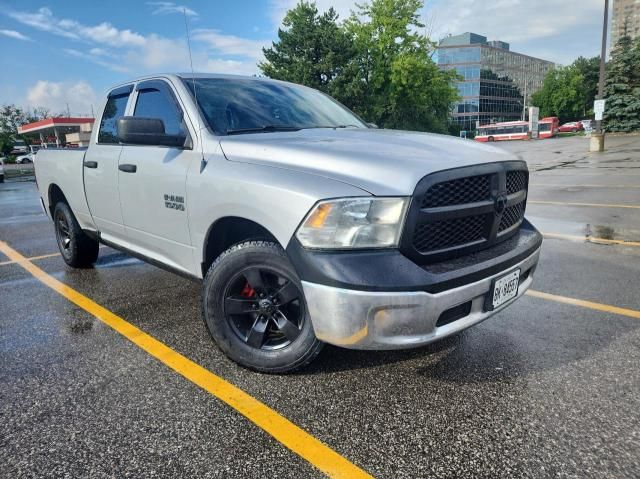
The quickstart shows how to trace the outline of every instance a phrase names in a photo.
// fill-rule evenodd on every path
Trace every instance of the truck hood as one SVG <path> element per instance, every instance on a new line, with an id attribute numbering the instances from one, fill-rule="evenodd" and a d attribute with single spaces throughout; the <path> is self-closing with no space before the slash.
<path id="1" fill-rule="evenodd" d="M 225 137 L 219 142 L 227 160 L 265 165 L 310 173 L 343 182 L 380 196 L 393 195 L 411 195 L 418 181 L 424 176 L 433 172 L 470 165 L 518 159 L 504 150 L 471 141 L 443 135 L 391 130 L 345 128 L 341 129 L 324 128 L 285 132 L 248 134 Z"/>

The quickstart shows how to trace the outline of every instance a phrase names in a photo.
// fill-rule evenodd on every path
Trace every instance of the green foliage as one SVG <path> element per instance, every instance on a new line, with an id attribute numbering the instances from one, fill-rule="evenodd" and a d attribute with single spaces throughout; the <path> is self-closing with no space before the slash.
<path id="1" fill-rule="evenodd" d="M 31 111 L 25 110 L 15 105 L 3 105 L 0 109 L 0 150 L 3 154 L 7 154 L 12 150 L 15 140 L 22 137 L 18 133 L 18 127 L 31 122 L 37 121 L 50 116 L 49 110 L 41 107 L 35 108 Z"/>
<path id="2" fill-rule="evenodd" d="M 287 14 L 278 35 L 280 40 L 264 52 L 267 61 L 259 65 L 267 76 L 303 84 L 328 92 L 368 121 L 386 128 L 447 132 L 450 108 L 457 99 L 457 91 L 452 85 L 456 73 L 440 71 L 431 58 L 435 46 L 427 37 L 419 33 L 424 27 L 419 20 L 419 12 L 423 5 L 422 0 L 373 0 L 359 6 L 343 24 L 337 24 L 337 16 L 332 10 L 320 16 L 314 3 L 301 2 Z"/>
<path id="3" fill-rule="evenodd" d="M 583 119 L 592 107 L 597 90 L 599 63 L 599 57 L 588 59 L 580 57 L 572 65 L 565 67 L 559 67 L 550 71 L 545 78 L 542 89 L 532 95 L 532 103 L 540 108 L 540 117 L 551 116 L 558 116 L 561 122 Z"/>
<path id="4" fill-rule="evenodd" d="M 608 65 L 605 92 L 606 105 L 604 119 L 606 131 L 612 131 L 627 132 L 640 130 L 640 37 L 633 42 L 628 36 L 624 36 L 619 41 L 612 53 L 612 57 Z"/>
<path id="5" fill-rule="evenodd" d="M 272 47 L 263 49 L 266 61 L 259 63 L 259 67 L 265 75 L 271 78 L 302 84 L 327 92 L 332 81 L 341 71 L 351 58 L 352 48 L 344 30 L 337 23 L 338 16 L 332 8 L 320 15 L 315 4 L 303 1 L 288 11 L 283 21 L 283 28 L 278 30 L 278 42 L 273 42 Z"/>
<path id="6" fill-rule="evenodd" d="M 572 65 L 583 76 L 584 94 L 584 111 L 583 118 L 584 118 L 592 114 L 594 100 L 596 99 L 598 90 L 600 63 L 600 57 L 584 58 L 582 56 L 576 59 Z"/>

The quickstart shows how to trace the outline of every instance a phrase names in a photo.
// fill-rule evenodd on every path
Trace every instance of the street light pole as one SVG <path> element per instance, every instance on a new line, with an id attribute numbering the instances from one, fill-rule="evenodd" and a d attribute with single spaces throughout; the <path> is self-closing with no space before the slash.
<path id="1" fill-rule="evenodd" d="M 604 99 L 605 70 L 606 62 L 607 28 L 608 30 L 608 0 L 604 0 L 604 13 L 602 37 L 600 61 L 599 81 L 597 99 Z M 602 126 L 602 120 L 597 120 L 595 127 L 595 134 L 592 136 L 590 144 L 590 151 L 604 151 L 604 143 L 605 135 Z"/>
<path id="2" fill-rule="evenodd" d="M 604 95 L 605 72 L 606 60 L 607 31 L 608 27 L 608 0 L 604 0 L 604 15 L 603 28 L 601 49 L 599 77 L 598 94 L 597 99 L 603 99 Z M 601 126 L 601 121 L 598 125 L 600 132 Z"/>

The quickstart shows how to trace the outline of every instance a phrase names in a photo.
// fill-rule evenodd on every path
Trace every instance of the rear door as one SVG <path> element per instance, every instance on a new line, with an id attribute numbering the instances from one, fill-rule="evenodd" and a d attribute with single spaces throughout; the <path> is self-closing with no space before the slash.
<path id="1" fill-rule="evenodd" d="M 120 242 L 125 238 L 123 219 L 119 201 L 118 186 L 118 163 L 122 148 L 117 138 L 116 123 L 119 118 L 125 116 L 129 99 L 133 89 L 133 85 L 128 85 L 114 90 L 110 92 L 100 120 L 99 129 L 93 143 L 89 147 L 85 156 L 83 168 L 86 199 L 94 222 L 104 239 Z"/>
<path id="2" fill-rule="evenodd" d="M 177 95 L 169 83 L 163 80 L 149 80 L 137 84 L 133 102 L 133 117 L 158 118 L 162 120 L 167 134 L 187 133 L 186 147 L 171 147 L 155 145 L 124 145 L 119 162 L 119 180 L 120 200 L 126 233 L 130 243 L 143 254 L 153 259 L 159 260 L 176 268 L 190 272 L 194 272 L 194 258 L 189 229 L 188 216 L 189 200 L 186 193 L 186 179 L 188 170 L 192 163 L 199 165 L 200 157 L 192 148 L 192 133 L 188 127 Z"/>

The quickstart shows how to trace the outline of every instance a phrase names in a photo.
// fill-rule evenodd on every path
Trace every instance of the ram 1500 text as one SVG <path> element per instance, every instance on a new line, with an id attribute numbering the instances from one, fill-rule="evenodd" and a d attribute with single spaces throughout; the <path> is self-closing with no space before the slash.
<path id="1" fill-rule="evenodd" d="M 540 233 L 524 218 L 528 185 L 527 164 L 503 150 L 447 136 L 373 128 L 327 95 L 303 86 L 260 78 L 191 74 L 144 77 L 110 89 L 86 150 L 41 149 L 34 165 L 43 207 L 53 221 L 58 245 L 67 265 L 86 268 L 95 262 L 101 242 L 173 271 L 202 280 L 203 319 L 211 335 L 222 351 L 243 366 L 266 372 L 286 372 L 311 363 L 325 343 L 360 349 L 391 349 L 421 346 L 474 325 L 514 302 L 531 285 L 542 241 Z"/>

